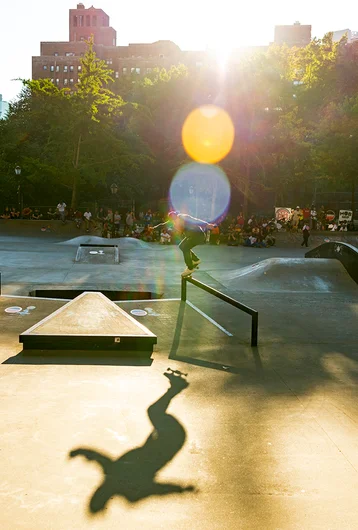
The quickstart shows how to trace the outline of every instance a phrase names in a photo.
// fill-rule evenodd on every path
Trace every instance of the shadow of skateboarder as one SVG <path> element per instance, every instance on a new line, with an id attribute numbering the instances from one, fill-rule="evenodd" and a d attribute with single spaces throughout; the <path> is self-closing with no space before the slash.
<path id="1" fill-rule="evenodd" d="M 171 461 L 183 446 L 186 438 L 185 430 L 178 420 L 166 412 L 171 400 L 189 385 L 181 372 L 169 369 L 164 375 L 170 380 L 170 387 L 167 392 L 148 408 L 148 415 L 154 429 L 142 446 L 129 451 L 116 460 L 89 448 L 79 448 L 71 451 L 68 457 L 84 456 L 87 460 L 95 462 L 100 465 L 104 474 L 103 482 L 94 493 L 90 501 L 89 508 L 92 515 L 104 510 L 109 500 L 116 495 L 123 497 L 132 503 L 139 501 L 153 495 L 166 495 L 176 493 L 181 493 L 195 490 L 194 486 L 182 486 L 178 484 L 156 482 L 155 477 L 158 471 Z"/>

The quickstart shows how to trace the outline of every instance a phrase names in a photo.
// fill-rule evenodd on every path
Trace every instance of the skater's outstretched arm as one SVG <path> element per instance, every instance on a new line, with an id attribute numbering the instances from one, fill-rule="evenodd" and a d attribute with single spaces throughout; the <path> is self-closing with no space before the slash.
<path id="1" fill-rule="evenodd" d="M 194 217 L 188 214 L 178 214 L 178 217 L 183 220 L 199 226 L 201 226 L 209 228 L 214 228 L 216 225 Z"/>
<path id="2" fill-rule="evenodd" d="M 153 230 L 163 226 L 169 226 L 173 224 L 173 222 L 169 220 L 169 221 L 162 223 L 159 224 L 151 228 L 153 229 Z"/>
<path id="3" fill-rule="evenodd" d="M 83 448 L 77 448 L 79 449 L 73 450 L 69 453 L 69 457 L 72 458 L 78 456 L 83 456 L 88 460 L 97 462 L 102 468 L 104 473 L 108 472 L 107 471 L 109 466 L 113 463 L 112 459 L 98 452 L 91 449 Z"/>

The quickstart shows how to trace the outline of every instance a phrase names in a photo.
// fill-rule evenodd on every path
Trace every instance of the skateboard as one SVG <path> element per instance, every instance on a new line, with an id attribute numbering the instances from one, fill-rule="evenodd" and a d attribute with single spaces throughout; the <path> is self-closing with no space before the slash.
<path id="1" fill-rule="evenodd" d="M 193 272 L 195 272 L 200 269 L 199 265 L 195 265 L 197 266 L 194 266 L 194 268 Z M 191 277 L 193 273 L 189 274 L 183 277 L 185 278 L 189 278 Z"/>

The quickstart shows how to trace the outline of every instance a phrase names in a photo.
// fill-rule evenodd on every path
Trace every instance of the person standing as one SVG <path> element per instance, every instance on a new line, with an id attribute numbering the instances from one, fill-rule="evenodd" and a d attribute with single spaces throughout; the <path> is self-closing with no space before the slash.
<path id="1" fill-rule="evenodd" d="M 61 201 L 57 206 L 57 210 L 59 214 L 59 216 L 63 224 L 65 223 L 66 207 L 67 206 L 65 202 L 63 201 Z"/>
<path id="2" fill-rule="evenodd" d="M 86 232 L 89 232 L 89 229 L 92 222 L 92 214 L 89 210 L 89 208 L 87 208 L 83 215 L 84 221 L 85 219 Z"/>
<path id="3" fill-rule="evenodd" d="M 308 242 L 310 235 L 310 229 L 308 224 L 305 224 L 302 229 L 303 240 L 301 244 L 301 246 L 305 246 L 308 247 Z"/>

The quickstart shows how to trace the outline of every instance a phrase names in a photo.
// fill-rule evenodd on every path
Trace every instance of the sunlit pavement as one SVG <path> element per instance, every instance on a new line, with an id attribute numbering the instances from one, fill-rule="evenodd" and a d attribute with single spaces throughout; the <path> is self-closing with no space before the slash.
<path id="1" fill-rule="evenodd" d="M 0 529 L 158 529 L 353 529 L 357 527 L 358 451 L 358 289 L 338 262 L 324 262 L 319 266 L 303 260 L 303 248 L 254 249 L 205 246 L 197 250 L 203 262 L 195 278 L 226 292 L 259 311 L 259 347 L 250 348 L 250 317 L 189 285 L 188 298 L 205 316 L 177 301 L 122 303 L 120 307 L 152 309 L 141 322 L 159 336 L 151 366 L 122 366 L 118 360 L 41 357 L 23 358 L 17 335 L 65 303 L 45 300 L 1 297 L 0 382 L 1 404 L 0 443 Z M 120 265 L 95 265 L 74 263 L 77 247 L 39 238 L 19 240 L 2 238 L 0 260 L 4 294 L 27 296 L 30 290 L 58 287 L 147 290 L 176 298 L 180 297 L 180 272 L 184 269 L 180 253 L 176 248 L 125 242 L 120 248 Z M 185 372 L 189 387 L 174 380 L 169 394 L 170 380 L 162 374 L 170 367 Z M 5 307 L 23 304 L 37 307 L 23 316 L 5 314 Z M 206 318 L 205 313 L 234 337 L 230 337 Z M 277 258 L 296 258 L 289 265 Z"/>

